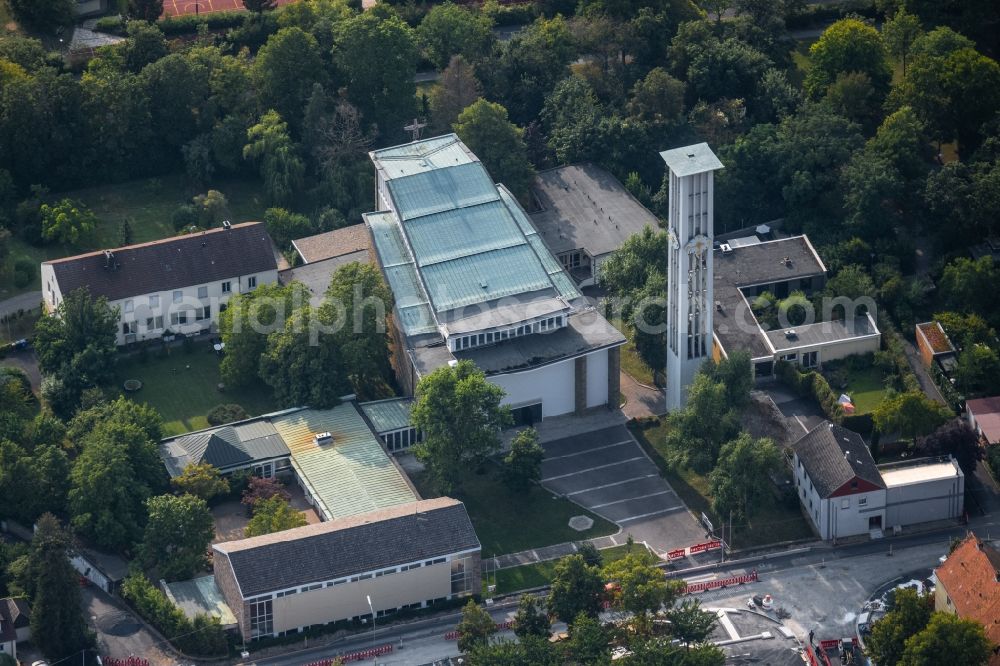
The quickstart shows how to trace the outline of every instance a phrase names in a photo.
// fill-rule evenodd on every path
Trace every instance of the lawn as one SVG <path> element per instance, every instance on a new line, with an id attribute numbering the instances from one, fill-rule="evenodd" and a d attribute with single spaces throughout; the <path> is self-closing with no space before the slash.
<path id="1" fill-rule="evenodd" d="M 797 504 L 785 504 L 773 495 L 769 495 L 760 505 L 756 507 L 750 520 L 744 524 L 736 523 L 733 527 L 732 547 L 736 549 L 754 548 L 770 544 L 812 537 L 813 533 Z M 709 478 L 690 469 L 672 469 L 664 460 L 665 450 L 666 423 L 662 420 L 655 425 L 645 429 L 635 424 L 628 425 L 644 449 L 653 459 L 663 476 L 680 498 L 695 515 L 706 514 L 718 531 L 723 521 L 713 510 Z"/>
<path id="2" fill-rule="evenodd" d="M 57 244 L 40 247 L 31 246 L 18 238 L 12 238 L 9 265 L 19 259 L 27 259 L 37 265 L 43 261 L 97 249 L 120 246 L 120 223 L 127 218 L 130 222 L 133 242 L 144 242 L 176 235 L 170 217 L 178 206 L 189 202 L 198 192 L 189 187 L 181 175 L 159 177 L 48 195 L 51 200 L 67 198 L 79 200 L 94 211 L 99 220 L 98 226 L 91 238 L 79 247 L 68 247 Z M 223 193 L 228 201 L 230 218 L 233 223 L 261 219 L 266 206 L 261 196 L 259 183 L 253 180 L 227 180 L 216 183 L 213 187 Z M 23 288 L 17 288 L 10 284 L 0 284 L 0 299 L 40 288 L 40 278 L 37 269 L 32 282 Z"/>
<path id="3" fill-rule="evenodd" d="M 621 319 L 616 318 L 611 321 L 612 325 L 625 335 L 629 341 L 622 347 L 621 358 L 621 368 L 639 383 L 649 386 L 655 386 L 654 372 L 640 357 L 633 342 L 634 332 L 631 327 L 625 326 Z"/>
<path id="4" fill-rule="evenodd" d="M 500 570 L 486 574 L 488 581 L 484 580 L 484 584 L 495 583 L 496 587 L 494 594 L 504 594 L 546 585 L 550 583 L 554 575 L 555 566 L 559 560 L 547 561 Z M 642 544 L 624 544 L 599 551 L 605 565 L 623 558 L 633 549 L 645 549 Z"/>
<path id="5" fill-rule="evenodd" d="M 488 463 L 482 475 L 471 471 L 463 481 L 461 489 L 449 495 L 464 502 L 482 546 L 483 558 L 512 553 L 545 546 L 618 533 L 618 526 L 565 499 L 558 498 L 540 486 L 534 484 L 528 491 L 513 491 L 505 485 L 500 477 L 498 464 Z M 440 495 L 430 485 L 425 474 L 414 474 L 411 478 L 423 498 L 432 498 Z M 580 532 L 569 527 L 568 522 L 572 516 L 585 515 L 595 520 L 592 529 Z"/>
<path id="6" fill-rule="evenodd" d="M 160 413 L 164 422 L 164 435 L 173 435 L 208 427 L 206 413 L 220 403 L 239 403 L 251 416 L 277 410 L 269 388 L 261 384 L 247 389 L 228 389 L 221 393 L 217 386 L 222 382 L 219 369 L 219 357 L 215 355 L 207 341 L 197 342 L 191 351 L 187 352 L 181 347 L 169 347 L 169 354 L 161 357 L 152 351 L 145 362 L 136 355 L 129 357 L 121 356 L 117 365 L 115 386 L 120 390 L 125 379 L 139 379 L 144 384 L 139 391 L 129 394 L 130 399 L 147 403 Z"/>
<path id="7" fill-rule="evenodd" d="M 858 414 L 872 413 L 885 396 L 884 377 L 882 371 L 875 367 L 870 367 L 849 371 L 846 388 L 840 389 L 834 389 L 848 394 L 851 398 Z"/>

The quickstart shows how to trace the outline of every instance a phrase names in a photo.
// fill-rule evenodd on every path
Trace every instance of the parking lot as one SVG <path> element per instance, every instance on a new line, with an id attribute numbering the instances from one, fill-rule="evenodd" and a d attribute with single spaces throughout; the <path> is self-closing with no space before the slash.
<path id="1" fill-rule="evenodd" d="M 644 541 L 658 553 L 704 540 L 705 533 L 667 482 L 660 477 L 657 467 L 647 456 L 623 424 L 543 442 L 546 457 L 542 465 L 542 484 L 547 488 L 622 526 L 621 542 L 629 533 L 637 543 Z"/>

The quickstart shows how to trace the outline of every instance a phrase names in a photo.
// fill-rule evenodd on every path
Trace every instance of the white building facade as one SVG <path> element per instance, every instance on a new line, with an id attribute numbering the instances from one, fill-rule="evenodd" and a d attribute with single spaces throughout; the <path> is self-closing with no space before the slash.
<path id="1" fill-rule="evenodd" d="M 666 398 L 668 411 L 682 408 L 686 402 L 688 388 L 702 362 L 712 355 L 713 307 L 714 171 L 724 167 L 706 143 L 660 152 L 669 169 L 669 193 L 667 279 L 667 333 Z"/>

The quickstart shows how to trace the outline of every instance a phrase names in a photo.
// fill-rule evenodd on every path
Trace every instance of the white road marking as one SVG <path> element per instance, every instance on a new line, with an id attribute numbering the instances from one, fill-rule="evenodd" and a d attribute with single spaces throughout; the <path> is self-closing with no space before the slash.
<path id="1" fill-rule="evenodd" d="M 643 499 L 659 495 L 668 494 L 673 491 L 668 490 L 658 492 L 644 495 L 640 495 L 601 504 L 591 505 L 587 508 L 596 509 L 638 499 Z"/>
<path id="2" fill-rule="evenodd" d="M 652 516 L 675 511 L 679 509 L 683 509 L 685 508 L 683 504 L 665 509 L 643 514 L 615 520 L 613 521 L 619 524 Z"/>
<path id="3" fill-rule="evenodd" d="M 630 462 L 645 459 L 641 456 L 630 458 L 621 461 L 593 467 L 569 473 L 553 476 L 546 478 L 540 480 L 543 483 L 576 475 L 620 465 Z"/>
<path id="4" fill-rule="evenodd" d="M 649 478 L 656 477 L 658 474 L 648 474 L 641 476 L 635 477 L 620 481 L 601 485 L 581 490 L 571 492 L 566 494 L 567 497 L 593 491 L 607 488 Z"/>
<path id="5" fill-rule="evenodd" d="M 576 456 L 600 450 L 633 443 L 632 440 L 628 440 L 606 445 L 605 445 L 562 455 L 548 457 L 544 458 L 543 462 Z"/>

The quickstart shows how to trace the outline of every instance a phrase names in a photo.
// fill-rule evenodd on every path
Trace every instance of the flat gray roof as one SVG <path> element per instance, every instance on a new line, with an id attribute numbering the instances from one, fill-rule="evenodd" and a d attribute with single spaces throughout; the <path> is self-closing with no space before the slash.
<path id="1" fill-rule="evenodd" d="M 724 168 L 724 166 L 707 144 L 703 143 L 662 151 L 660 155 L 674 174 L 679 177 L 691 175 Z"/>
<path id="2" fill-rule="evenodd" d="M 193 620 L 196 615 L 203 614 L 218 618 L 224 628 L 232 628 L 237 626 L 237 620 L 224 598 L 216 583 L 214 576 L 210 575 L 184 581 L 178 581 L 164 584 L 164 591 L 166 595 L 188 618 Z"/>
<path id="3" fill-rule="evenodd" d="M 329 285 L 333 273 L 342 266 L 352 263 L 371 263 L 371 256 L 368 250 L 361 250 L 350 253 L 317 261 L 279 272 L 279 279 L 284 285 L 296 280 L 305 285 L 310 291 L 312 295 L 310 300 L 315 306 L 323 298 Z"/>
<path id="4" fill-rule="evenodd" d="M 867 315 L 847 320 L 830 320 L 802 326 L 796 326 L 785 329 L 766 331 L 765 335 L 777 352 L 793 351 L 798 348 L 811 346 L 871 335 L 877 335 L 879 332 Z M 793 330 L 795 335 L 789 335 Z"/>
<path id="5" fill-rule="evenodd" d="M 619 249 L 627 238 L 642 231 L 645 226 L 659 229 L 658 218 L 641 204 L 607 171 L 591 163 L 585 163 L 552 169 L 538 173 L 533 186 L 542 210 L 530 214 L 531 219 L 548 248 L 555 254 L 581 248 L 596 258 Z"/>
<path id="6" fill-rule="evenodd" d="M 495 345 L 468 349 L 453 353 L 443 344 L 414 348 L 411 354 L 417 373 L 422 376 L 445 364 L 452 359 L 470 359 L 488 375 L 524 370 L 573 357 L 607 347 L 617 346 L 625 343 L 625 336 L 616 329 L 596 310 L 588 309 L 567 316 L 567 326 L 548 333 L 540 333 L 509 339 Z"/>

